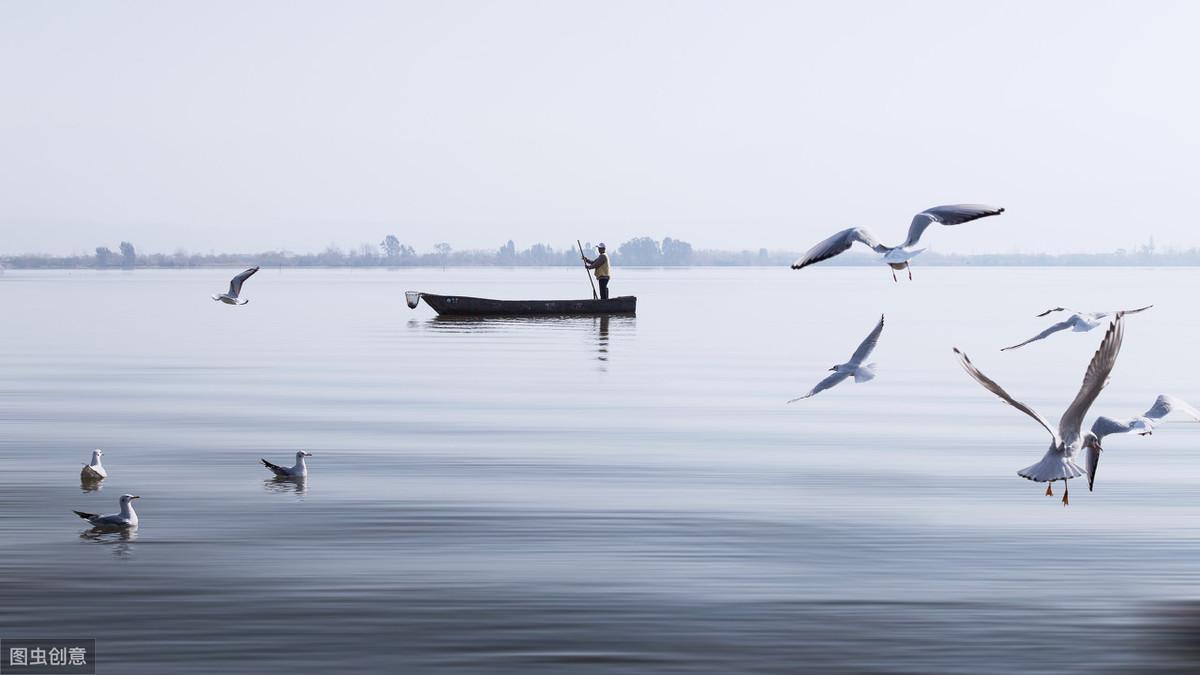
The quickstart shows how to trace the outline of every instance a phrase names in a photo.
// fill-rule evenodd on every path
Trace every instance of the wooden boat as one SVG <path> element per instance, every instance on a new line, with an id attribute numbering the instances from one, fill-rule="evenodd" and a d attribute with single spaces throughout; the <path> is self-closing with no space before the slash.
<path id="1" fill-rule="evenodd" d="M 421 298 L 439 314 L 449 316 L 526 316 L 549 315 L 596 315 L 635 314 L 636 296 L 626 296 L 608 299 L 552 300 L 500 300 L 462 296 L 447 296 L 406 290 L 406 302 L 410 308 L 416 308 Z"/>

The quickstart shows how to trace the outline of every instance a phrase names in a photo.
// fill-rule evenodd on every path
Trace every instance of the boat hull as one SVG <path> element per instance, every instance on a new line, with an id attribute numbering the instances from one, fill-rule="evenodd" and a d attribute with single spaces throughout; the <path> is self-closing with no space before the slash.
<path id="1" fill-rule="evenodd" d="M 596 315 L 635 314 L 637 297 L 625 296 L 603 300 L 500 300 L 462 296 L 446 296 L 419 292 L 417 299 L 422 299 L 440 315 L 451 316 L 540 316 L 563 315 Z M 409 306 L 415 308 L 417 303 L 410 294 L 408 301 Z"/>

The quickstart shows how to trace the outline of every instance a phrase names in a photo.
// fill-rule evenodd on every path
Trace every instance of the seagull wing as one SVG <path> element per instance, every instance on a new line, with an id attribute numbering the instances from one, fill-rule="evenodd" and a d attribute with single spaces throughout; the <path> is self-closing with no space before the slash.
<path id="1" fill-rule="evenodd" d="M 1186 402 L 1167 394 L 1163 394 L 1158 396 L 1154 404 L 1143 416 L 1157 422 L 1172 412 L 1178 411 L 1187 415 L 1195 421 L 1200 421 L 1200 411 Z"/>
<path id="2" fill-rule="evenodd" d="M 836 385 L 849 377 L 851 373 L 839 372 L 834 373 L 822 380 L 807 393 L 799 397 L 790 400 L 786 403 L 790 403 L 811 397 L 819 393 Z"/>
<path id="3" fill-rule="evenodd" d="M 1002 214 L 1005 208 L 974 204 L 960 204 L 934 207 L 917 214 L 912 220 L 907 238 L 902 247 L 906 248 L 916 245 L 924 232 L 932 223 L 936 222 L 946 226 L 961 224 L 980 218 Z"/>
<path id="4" fill-rule="evenodd" d="M 233 278 L 230 283 L 228 295 L 233 298 L 237 298 L 239 296 L 243 283 L 260 269 L 257 265 L 246 270 Z"/>
<path id="5" fill-rule="evenodd" d="M 276 476 L 287 476 L 291 475 L 289 469 L 279 466 L 260 458 L 260 460 L 264 466 L 273 472 Z"/>
<path id="6" fill-rule="evenodd" d="M 1049 309 L 1035 316 L 1039 318 L 1043 317 L 1055 312 L 1060 312 L 1062 311 L 1075 312 L 1069 308 L 1063 307 L 1054 307 L 1056 308 Z"/>
<path id="7" fill-rule="evenodd" d="M 125 525 L 129 522 L 122 514 L 118 513 L 91 517 L 90 522 L 96 526 L 121 526 Z"/>
<path id="8" fill-rule="evenodd" d="M 1077 438 L 1082 426 L 1083 418 L 1107 382 L 1120 350 L 1123 338 L 1123 315 L 1119 313 L 1109 327 L 1104 338 L 1088 366 L 1080 390 L 1060 419 L 1059 428 L 1059 437 L 1063 439 Z"/>
<path id="9" fill-rule="evenodd" d="M 966 354 L 955 348 L 954 351 L 958 356 L 961 365 L 967 373 L 987 390 L 997 395 L 1003 400 L 1035 420 L 1052 435 L 1056 446 L 1061 444 L 1059 436 L 1054 430 L 1046 419 L 1024 403 L 1018 401 L 1009 395 L 1003 388 L 980 371 L 970 360 Z"/>
<path id="10" fill-rule="evenodd" d="M 855 366 L 861 365 L 869 356 L 876 346 L 884 326 L 884 315 L 881 315 L 879 322 L 871 332 L 858 347 L 851 357 L 848 363 Z"/>
<path id="11" fill-rule="evenodd" d="M 1101 440 L 1108 435 L 1117 434 L 1123 434 L 1135 430 L 1137 419 L 1119 420 L 1105 416 L 1099 416 L 1092 425 L 1091 433 Z"/>
<path id="12" fill-rule="evenodd" d="M 1145 306 L 1140 308 L 1129 310 L 1125 310 L 1121 313 L 1125 314 L 1129 314 L 1142 312 L 1149 309 L 1155 305 Z"/>
<path id="13" fill-rule="evenodd" d="M 864 228 L 851 228 L 839 232 L 814 246 L 791 265 L 791 269 L 800 269 L 807 266 L 833 257 L 847 250 L 856 242 L 860 242 L 880 253 L 886 252 L 887 248 L 868 230 Z"/>
<path id="14" fill-rule="evenodd" d="M 91 520 L 98 517 L 98 515 L 84 512 L 74 511 L 73 509 L 73 513 L 86 520 L 92 521 Z"/>
<path id="15" fill-rule="evenodd" d="M 1000 349 L 1004 351 L 1015 349 L 1045 338 L 1055 333 L 1073 327 L 1073 319 L 1069 319 L 1052 325 L 1035 336 L 1021 343 Z"/>

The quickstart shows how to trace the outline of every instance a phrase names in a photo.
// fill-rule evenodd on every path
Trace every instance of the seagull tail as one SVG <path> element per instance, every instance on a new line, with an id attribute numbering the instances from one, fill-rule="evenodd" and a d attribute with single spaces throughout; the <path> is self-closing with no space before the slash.
<path id="1" fill-rule="evenodd" d="M 857 383 L 866 382 L 872 380 L 876 377 L 876 373 L 877 363 L 871 363 L 864 366 L 860 366 L 854 370 L 854 381 Z"/>
<path id="2" fill-rule="evenodd" d="M 1021 477 L 1038 482 L 1049 482 L 1074 478 L 1085 475 L 1086 471 L 1072 460 L 1053 449 L 1045 454 L 1042 460 L 1017 472 Z"/>
<path id="3" fill-rule="evenodd" d="M 92 518 L 96 517 L 96 514 L 92 514 L 73 510 L 72 512 L 82 518 L 86 520 L 90 520 Z"/>
<path id="4" fill-rule="evenodd" d="M 280 473 L 283 469 L 283 468 L 268 461 L 260 458 L 260 462 L 261 461 L 265 467 L 271 470 L 276 473 Z"/>

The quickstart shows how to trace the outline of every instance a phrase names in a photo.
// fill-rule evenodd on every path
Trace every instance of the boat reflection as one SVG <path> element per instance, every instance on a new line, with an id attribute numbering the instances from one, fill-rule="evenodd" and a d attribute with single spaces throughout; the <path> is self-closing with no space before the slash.
<path id="1" fill-rule="evenodd" d="M 601 362 L 600 369 L 602 373 L 608 371 L 605 366 L 608 360 L 609 334 L 610 320 L 610 316 L 602 316 L 596 317 L 598 333 L 597 333 L 596 344 L 598 354 L 597 359 Z"/>

